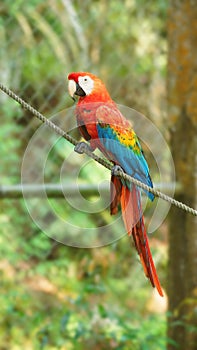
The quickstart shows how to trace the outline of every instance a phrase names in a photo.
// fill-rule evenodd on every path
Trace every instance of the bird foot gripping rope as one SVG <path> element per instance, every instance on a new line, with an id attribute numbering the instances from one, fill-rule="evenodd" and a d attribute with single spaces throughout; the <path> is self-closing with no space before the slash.
<path id="1" fill-rule="evenodd" d="M 80 142 L 74 147 L 74 151 L 80 154 L 86 153 L 87 154 L 90 152 L 92 152 L 92 150 L 90 146 L 85 142 Z"/>

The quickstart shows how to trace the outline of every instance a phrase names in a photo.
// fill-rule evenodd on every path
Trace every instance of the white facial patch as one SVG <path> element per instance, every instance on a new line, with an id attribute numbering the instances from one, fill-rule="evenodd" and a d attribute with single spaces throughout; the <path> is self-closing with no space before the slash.
<path id="1" fill-rule="evenodd" d="M 78 82 L 81 88 L 82 88 L 86 95 L 89 95 L 92 91 L 94 87 L 94 81 L 88 76 L 81 76 L 78 78 Z"/>
<path id="2" fill-rule="evenodd" d="M 73 97 L 76 90 L 76 84 L 74 80 L 69 80 L 68 83 L 68 91 L 71 97 Z"/>

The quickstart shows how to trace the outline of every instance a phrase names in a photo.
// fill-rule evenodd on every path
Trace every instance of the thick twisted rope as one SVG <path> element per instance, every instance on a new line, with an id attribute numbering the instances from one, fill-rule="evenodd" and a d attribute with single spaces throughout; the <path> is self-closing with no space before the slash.
<path id="1" fill-rule="evenodd" d="M 30 105 L 8 88 L 4 86 L 4 85 L 0 83 L 0 89 L 10 97 L 21 105 L 25 109 L 35 116 L 62 137 L 64 138 L 75 146 L 79 144 L 76 140 L 63 130 L 59 127 L 49 120 L 34 108 Z M 155 189 L 150 187 L 125 173 L 118 169 L 114 169 L 114 175 L 118 176 L 128 181 L 133 183 L 143 189 L 162 199 L 191 214 L 197 216 L 197 210 L 194 209 L 181 202 L 180 202 L 165 194 Z M 113 170 L 114 165 L 106 159 L 100 157 L 95 154 L 88 148 L 84 148 L 84 153 L 86 154 L 97 162 L 105 167 L 110 170 Z"/>

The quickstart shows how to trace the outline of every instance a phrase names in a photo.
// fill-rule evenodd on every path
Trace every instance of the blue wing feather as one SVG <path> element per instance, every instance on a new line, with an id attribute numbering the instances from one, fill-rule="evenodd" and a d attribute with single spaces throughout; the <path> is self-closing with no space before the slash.
<path id="1" fill-rule="evenodd" d="M 153 185 L 149 174 L 149 170 L 148 165 L 144 156 L 142 152 L 141 147 L 138 140 L 136 141 L 138 148 L 141 152 L 135 153 L 131 146 L 126 145 L 120 142 L 114 129 L 108 124 L 97 123 L 97 128 L 99 139 L 101 143 L 108 152 L 110 152 L 111 159 L 119 164 L 123 169 L 126 173 L 149 186 L 153 188 Z M 152 193 L 145 191 L 149 198 L 152 200 L 154 199 L 154 195 Z"/>

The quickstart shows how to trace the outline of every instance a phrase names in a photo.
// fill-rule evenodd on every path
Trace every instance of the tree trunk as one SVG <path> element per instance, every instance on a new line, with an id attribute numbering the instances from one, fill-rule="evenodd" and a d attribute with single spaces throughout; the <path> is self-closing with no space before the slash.
<path id="1" fill-rule="evenodd" d="M 182 193 L 175 198 L 193 207 L 196 207 L 197 197 L 197 183 L 196 179 L 197 167 L 197 4 L 196 0 L 171 0 L 169 11 L 168 31 L 169 35 L 168 78 L 169 118 L 169 125 L 171 137 L 171 148 L 176 170 L 176 180 L 182 184 Z M 197 221 L 195 217 L 174 207 L 171 209 L 170 226 L 169 249 L 169 276 L 168 287 L 169 303 L 168 336 L 170 340 L 168 346 L 168 350 L 176 349 L 183 350 L 192 350 L 197 349 Z"/>

